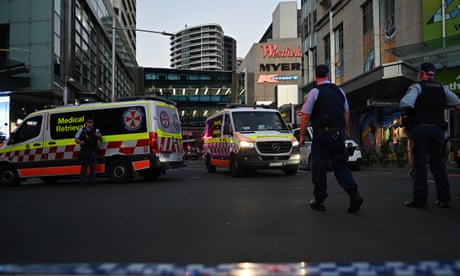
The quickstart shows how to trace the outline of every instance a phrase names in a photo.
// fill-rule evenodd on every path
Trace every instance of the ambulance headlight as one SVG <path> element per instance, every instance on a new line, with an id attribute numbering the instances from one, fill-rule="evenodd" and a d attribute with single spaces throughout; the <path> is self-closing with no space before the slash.
<path id="1" fill-rule="evenodd" d="M 294 141 L 293 143 L 292 141 L 292 146 L 295 147 L 299 146 L 299 142 L 298 141 Z"/>
<path id="2" fill-rule="evenodd" d="M 242 141 L 240 141 L 240 147 L 243 148 L 254 148 L 255 144 L 254 142 Z"/>

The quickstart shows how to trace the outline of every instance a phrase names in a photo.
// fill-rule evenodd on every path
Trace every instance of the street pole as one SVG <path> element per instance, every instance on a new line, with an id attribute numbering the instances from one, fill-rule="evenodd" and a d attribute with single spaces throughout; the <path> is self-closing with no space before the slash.
<path id="1" fill-rule="evenodd" d="M 143 32 L 159 34 L 166 36 L 174 36 L 174 34 L 164 31 L 155 31 L 151 30 L 141 29 L 122 27 L 118 27 L 116 26 L 116 22 L 118 14 L 118 8 L 114 8 L 114 15 L 112 18 L 112 74 L 111 99 L 112 103 L 116 98 L 116 94 L 115 91 L 116 87 L 115 83 L 116 73 L 116 31 L 117 29 L 124 30 L 133 30 L 137 32 Z"/>
<path id="2" fill-rule="evenodd" d="M 67 82 L 68 78 L 67 76 L 65 77 L 64 88 L 63 101 L 63 105 L 66 106 L 68 101 L 68 87 Z"/>
<path id="3" fill-rule="evenodd" d="M 115 99 L 116 94 L 115 93 L 115 83 L 116 67 L 116 63 L 115 65 L 116 59 L 116 55 L 115 50 L 116 52 L 116 46 L 115 44 L 116 40 L 115 35 L 116 37 L 116 17 L 118 14 L 118 9 L 116 8 L 114 8 L 115 15 L 113 16 L 112 21 L 112 77 L 111 96 L 111 101 L 113 102 Z"/>
<path id="4" fill-rule="evenodd" d="M 69 92 L 68 83 L 73 81 L 75 80 L 71 77 L 66 76 L 65 79 L 64 86 L 63 103 L 64 106 L 68 105 L 68 98 Z"/>

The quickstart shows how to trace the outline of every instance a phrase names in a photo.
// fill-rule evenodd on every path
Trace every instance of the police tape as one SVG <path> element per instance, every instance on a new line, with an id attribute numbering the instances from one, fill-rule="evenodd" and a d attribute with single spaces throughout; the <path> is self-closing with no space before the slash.
<path id="1" fill-rule="evenodd" d="M 372 263 L 364 262 L 342 263 L 308 263 L 304 262 L 294 263 L 241 263 L 210 265 L 200 264 L 178 265 L 174 264 L 136 263 L 131 264 L 119 263 L 106 263 L 94 264 L 90 263 L 72 264 L 53 264 L 45 265 L 33 264 L 29 265 L 7 264 L 0 264 L 0 275 L 114 275 L 167 275 L 171 276 L 178 275 L 210 276 L 217 275 L 221 276 L 226 275 L 294 275 L 317 276 L 365 275 L 380 276 L 391 276 L 402 275 L 406 276 L 431 275 L 460 275 L 460 260 L 452 261 L 424 261 L 411 263 L 399 262 L 392 262 Z"/>

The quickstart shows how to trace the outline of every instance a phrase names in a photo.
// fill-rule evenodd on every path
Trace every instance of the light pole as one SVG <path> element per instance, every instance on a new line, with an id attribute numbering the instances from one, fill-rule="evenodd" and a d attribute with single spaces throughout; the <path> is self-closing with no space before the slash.
<path id="1" fill-rule="evenodd" d="M 162 31 L 157 31 L 142 29 L 133 28 L 125 27 L 117 27 L 116 24 L 116 18 L 118 15 L 118 8 L 114 8 L 114 15 L 112 18 L 112 74 L 111 101 L 114 101 L 116 96 L 115 89 L 116 64 L 116 31 L 117 29 L 124 30 L 129 30 L 139 32 L 145 32 L 159 34 L 166 36 L 174 36 L 174 34 L 168 32 Z"/>
<path id="2" fill-rule="evenodd" d="M 65 107 L 68 103 L 68 95 L 69 93 L 68 85 L 69 81 L 70 83 L 74 81 L 75 80 L 71 77 L 66 76 L 65 78 L 64 89 L 63 100 L 63 104 Z"/>
<path id="3" fill-rule="evenodd" d="M 118 8 L 114 8 L 114 13 L 115 13 L 112 19 L 112 75 L 111 82 L 112 80 L 111 87 L 111 101 L 113 102 L 115 99 L 115 82 L 116 70 L 116 66 L 115 61 L 116 63 L 116 44 L 115 46 L 116 38 L 116 18 L 118 15 Z"/>

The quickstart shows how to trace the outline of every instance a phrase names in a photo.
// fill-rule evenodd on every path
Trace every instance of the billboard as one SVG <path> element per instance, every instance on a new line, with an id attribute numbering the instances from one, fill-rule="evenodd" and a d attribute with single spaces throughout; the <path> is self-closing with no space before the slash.
<path id="1" fill-rule="evenodd" d="M 427 41 L 442 38 L 442 27 L 443 19 L 442 4 L 443 0 L 423 0 L 423 37 L 424 41 Z M 458 35 L 460 34 L 460 0 L 445 0 L 445 15 L 446 37 Z"/>

